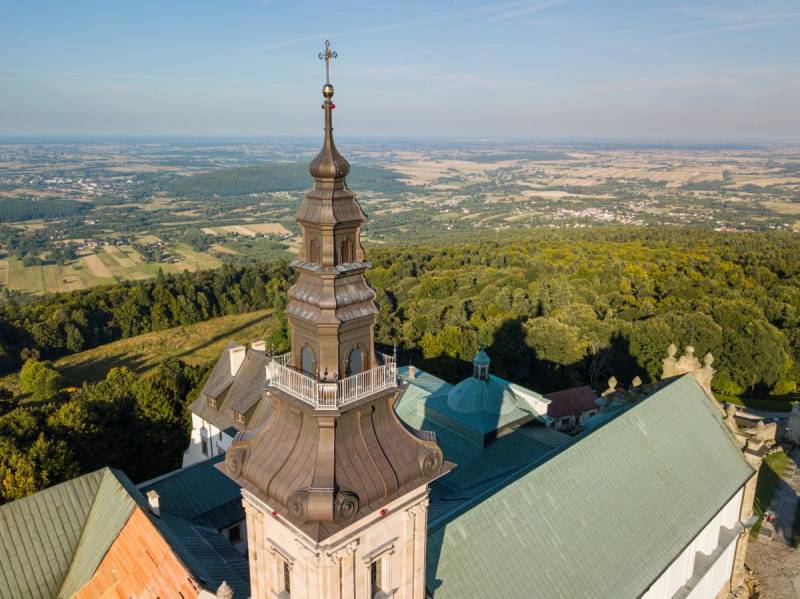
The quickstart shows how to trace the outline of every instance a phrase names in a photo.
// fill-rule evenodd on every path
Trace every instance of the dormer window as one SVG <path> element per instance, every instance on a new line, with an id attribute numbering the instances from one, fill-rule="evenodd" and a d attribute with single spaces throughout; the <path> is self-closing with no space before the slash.
<path id="1" fill-rule="evenodd" d="M 218 404 L 216 398 L 209 396 L 208 399 L 208 405 L 211 407 L 216 408 Z"/>
<path id="2" fill-rule="evenodd" d="M 243 413 L 238 412 L 234 412 L 236 422 L 243 424 L 245 423 L 245 418 Z"/>

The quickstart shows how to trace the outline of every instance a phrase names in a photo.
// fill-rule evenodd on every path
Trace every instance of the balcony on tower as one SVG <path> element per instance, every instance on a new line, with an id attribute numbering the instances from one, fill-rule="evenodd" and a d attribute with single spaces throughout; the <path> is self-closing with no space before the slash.
<path id="1" fill-rule="evenodd" d="M 308 404 L 318 410 L 335 410 L 383 390 L 397 387 L 397 379 L 396 356 L 376 352 L 375 367 L 339 380 L 334 377 L 316 377 L 291 365 L 295 363 L 290 352 L 272 357 L 266 366 L 267 383 Z"/>

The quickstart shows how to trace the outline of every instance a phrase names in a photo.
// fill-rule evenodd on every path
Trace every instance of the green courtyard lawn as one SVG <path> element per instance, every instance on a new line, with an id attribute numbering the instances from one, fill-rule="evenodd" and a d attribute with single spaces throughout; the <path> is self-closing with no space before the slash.
<path id="1" fill-rule="evenodd" d="M 754 513 L 759 517 L 750 534 L 755 537 L 759 532 L 764 514 L 767 511 L 780 482 L 782 475 L 791 459 L 788 455 L 781 451 L 770 454 L 765 457 L 759 471 L 759 476 L 756 489 L 756 495 L 754 503 Z"/>
<path id="2" fill-rule="evenodd" d="M 800 400 L 800 397 L 792 396 L 777 398 L 752 398 L 731 396 L 715 393 L 715 396 L 719 402 L 728 402 L 740 406 L 758 410 L 778 412 L 790 412 L 792 403 Z"/>

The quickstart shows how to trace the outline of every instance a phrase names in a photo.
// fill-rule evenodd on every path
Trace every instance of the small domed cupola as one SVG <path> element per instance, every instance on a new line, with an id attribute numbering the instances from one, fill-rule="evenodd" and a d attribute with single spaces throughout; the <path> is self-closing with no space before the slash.
<path id="1" fill-rule="evenodd" d="M 489 377 L 489 368 L 491 360 L 487 353 L 485 351 L 483 347 L 481 347 L 474 357 L 473 360 L 473 377 L 476 379 L 486 381 Z"/>

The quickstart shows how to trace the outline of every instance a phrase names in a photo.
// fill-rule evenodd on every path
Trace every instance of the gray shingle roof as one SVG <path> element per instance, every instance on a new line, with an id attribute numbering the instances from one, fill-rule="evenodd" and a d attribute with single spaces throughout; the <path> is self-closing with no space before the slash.
<path id="1" fill-rule="evenodd" d="M 690 374 L 670 382 L 608 422 L 580 436 L 539 463 L 495 485 L 486 495 L 431 516 L 427 560 L 427 582 L 436 599 L 475 597 L 530 598 L 531 593 L 551 599 L 623 599 L 639 597 L 733 495 L 754 474 L 721 421 L 721 414 Z"/>
<path id="2" fill-rule="evenodd" d="M 263 392 L 266 387 L 266 366 L 269 359 L 264 352 L 249 349 L 243 363 L 236 375 L 226 397 L 226 404 L 233 410 L 242 414 L 247 413 L 255 404 L 261 400 Z"/>
<path id="3" fill-rule="evenodd" d="M 268 358 L 264 352 L 248 348 L 244 359 L 235 376 L 230 375 L 230 360 L 228 351 L 237 344 L 229 343 L 214 366 L 203 388 L 196 398 L 189 406 L 190 411 L 219 429 L 228 432 L 232 437 L 239 430 L 243 430 L 244 426 L 235 420 L 235 412 L 245 414 L 259 404 L 266 385 L 266 366 Z M 209 398 L 216 399 L 216 406 L 209 405 Z M 250 426 L 254 423 L 251 414 L 251 421 L 246 424 Z"/>

